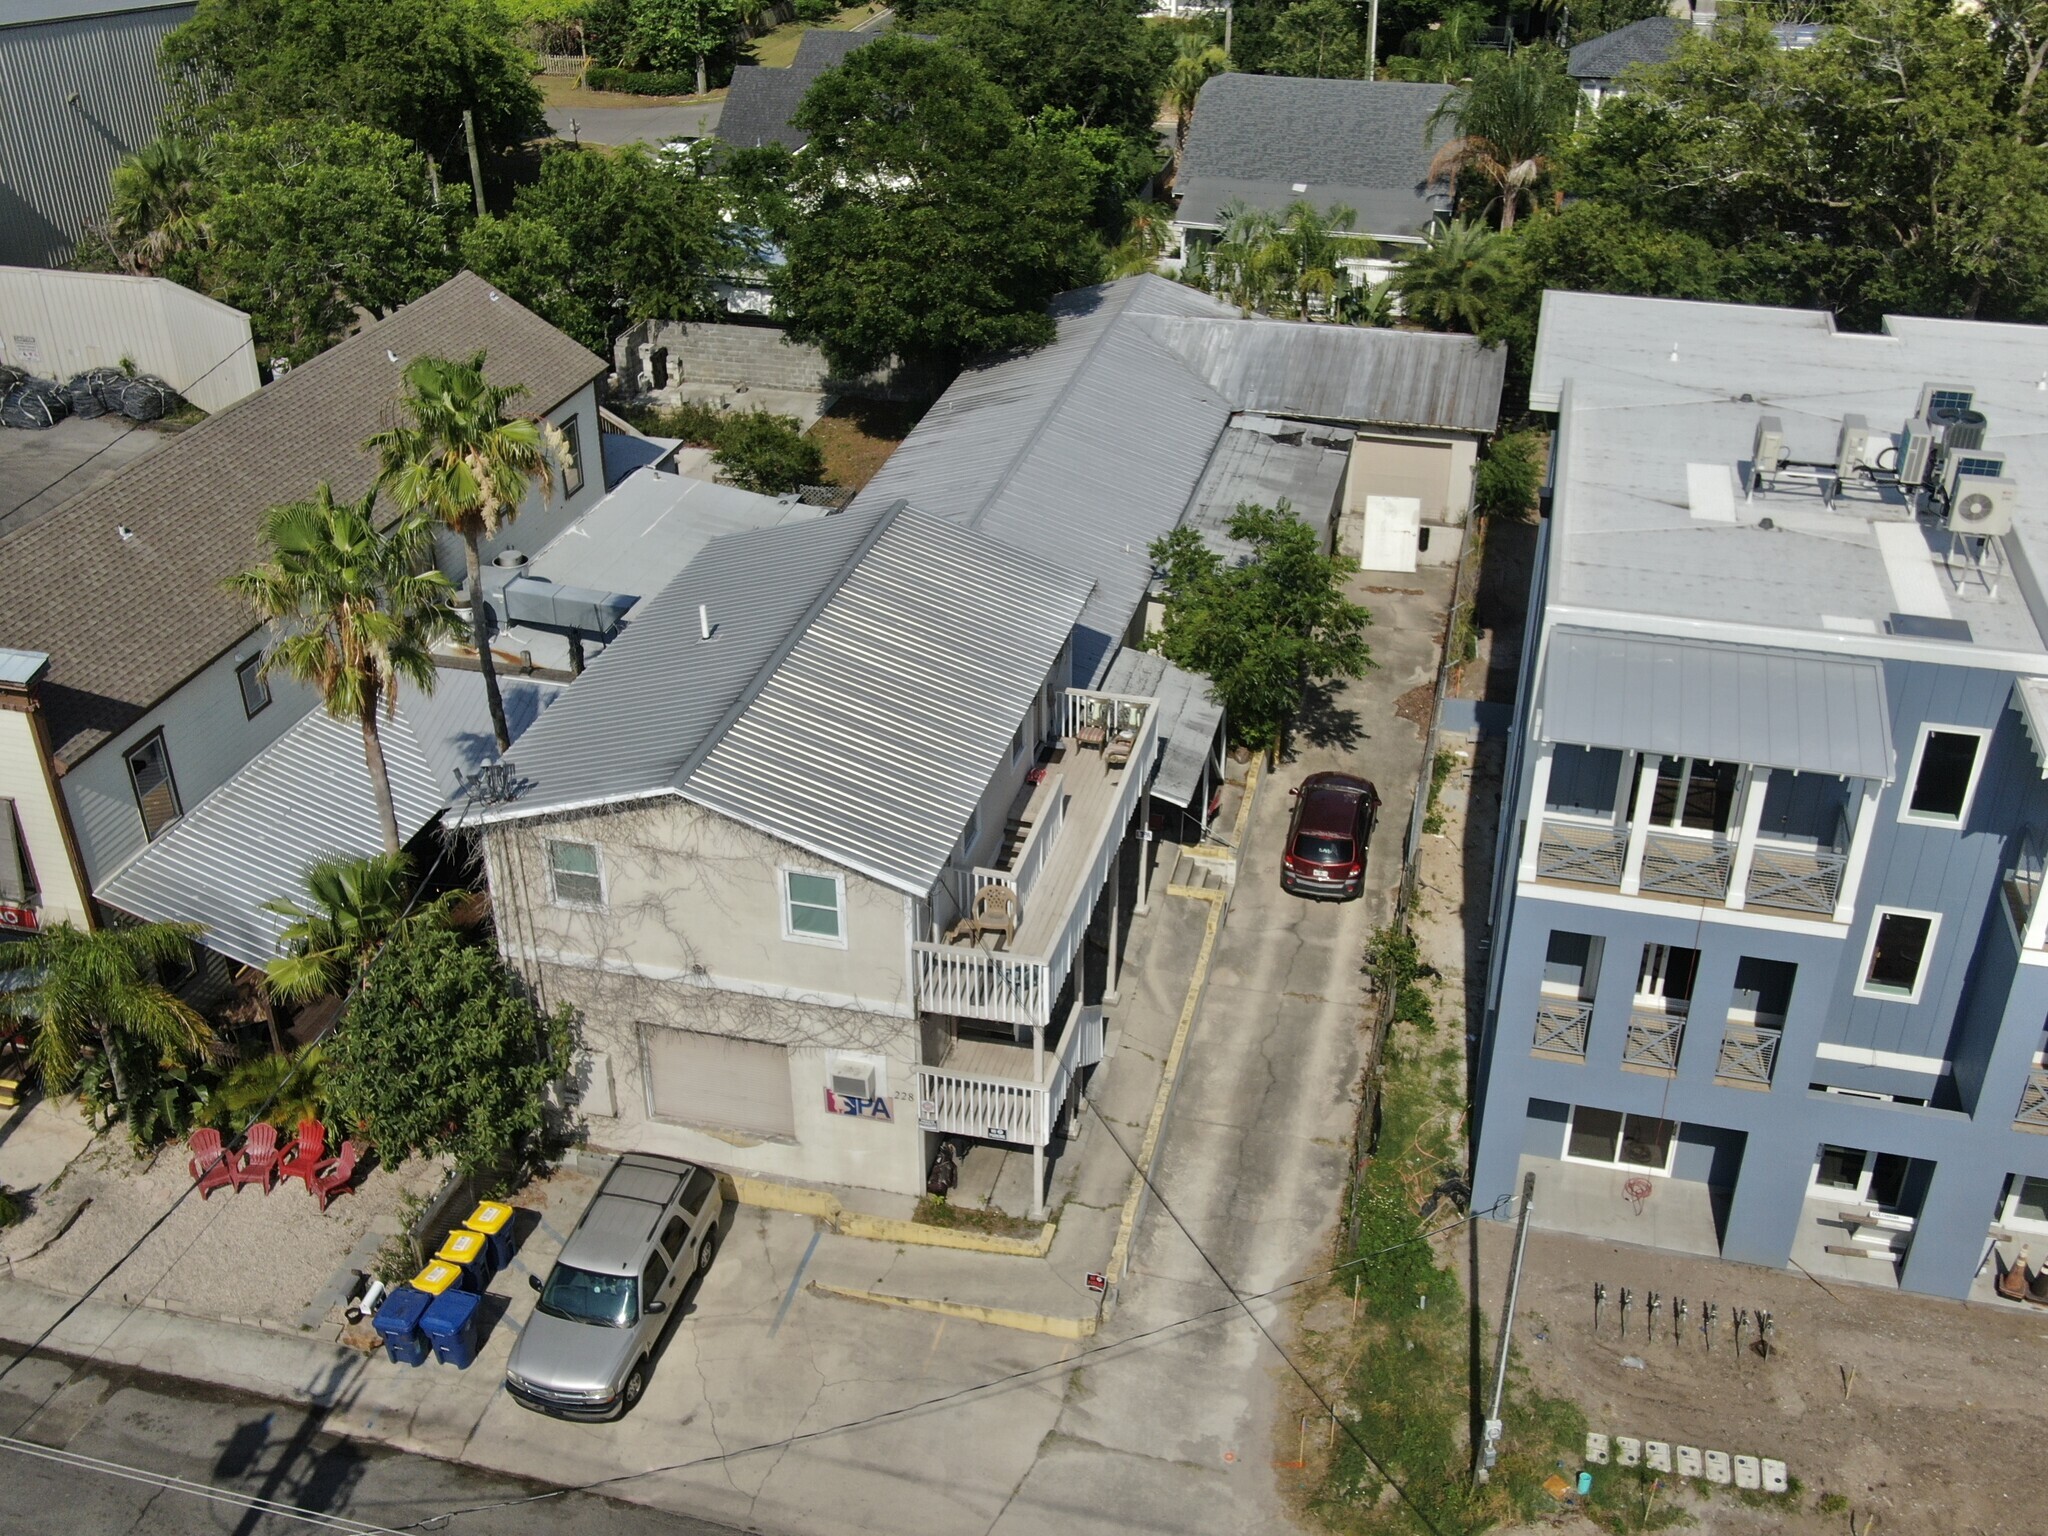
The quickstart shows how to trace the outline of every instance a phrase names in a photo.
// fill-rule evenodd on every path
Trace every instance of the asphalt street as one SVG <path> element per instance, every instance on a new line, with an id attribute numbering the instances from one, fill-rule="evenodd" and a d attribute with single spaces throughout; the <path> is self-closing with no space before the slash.
<path id="1" fill-rule="evenodd" d="M 549 1487 L 322 1432 L 320 1414 L 222 1390 L 123 1370 L 88 1365 L 67 1383 L 71 1364 L 37 1357 L 20 1364 L 0 1385 L 0 1530 L 11 1536 L 294 1536 L 321 1529 L 356 1533 L 413 1530 L 488 1532 L 490 1536 L 733 1536 L 733 1528 L 590 1495 L 569 1494 L 532 1501 Z M 241 1500 L 272 1500 L 300 1513 L 268 1513 Z M 49 1459 L 19 1442 L 52 1450 L 62 1459 Z"/>

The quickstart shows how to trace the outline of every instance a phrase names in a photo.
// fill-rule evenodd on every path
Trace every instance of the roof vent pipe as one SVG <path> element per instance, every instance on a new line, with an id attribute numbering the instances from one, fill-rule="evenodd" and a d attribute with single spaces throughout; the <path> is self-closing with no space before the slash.
<path id="1" fill-rule="evenodd" d="M 708 605 L 699 605 L 700 633 L 701 639 L 709 641 L 712 634 L 712 627 L 708 614 Z"/>

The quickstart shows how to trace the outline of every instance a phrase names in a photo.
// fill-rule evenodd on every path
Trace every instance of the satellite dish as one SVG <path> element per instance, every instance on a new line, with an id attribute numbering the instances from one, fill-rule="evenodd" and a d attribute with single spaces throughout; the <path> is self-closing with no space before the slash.
<path id="1" fill-rule="evenodd" d="M 1992 496 L 1983 492 L 1972 492 L 1960 497 L 1956 507 L 1956 515 L 1963 521 L 1969 523 L 1980 523 L 1990 518 L 1996 510 L 1996 501 Z"/>

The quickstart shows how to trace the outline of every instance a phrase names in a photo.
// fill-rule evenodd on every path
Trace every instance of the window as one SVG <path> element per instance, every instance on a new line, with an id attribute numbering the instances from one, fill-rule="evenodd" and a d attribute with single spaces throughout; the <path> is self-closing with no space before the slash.
<path id="1" fill-rule="evenodd" d="M 2021 1227 L 2035 1232 L 2048 1232 L 2048 1178 L 2014 1175 L 2009 1181 L 2009 1192 L 2001 1218 L 2001 1224 Z"/>
<path id="2" fill-rule="evenodd" d="M 560 429 L 566 442 L 568 453 L 568 461 L 563 467 L 563 486 L 565 496 L 573 496 L 581 490 L 585 482 L 585 473 L 580 438 L 580 415 L 573 415 L 561 424 Z"/>
<path id="3" fill-rule="evenodd" d="M 604 904 L 604 888 L 597 846 L 588 843 L 551 840 L 548 844 L 550 870 L 554 903 L 565 906 L 596 907 Z"/>
<path id="4" fill-rule="evenodd" d="M 1900 814 L 1901 821 L 1932 826 L 1960 827 L 1966 820 L 1981 768 L 1984 742 L 1990 732 L 1951 727 L 1923 726 L 1908 782 L 1910 787 Z"/>
<path id="5" fill-rule="evenodd" d="M 1025 736 L 1024 729 L 1020 726 L 1013 736 L 1010 756 L 1013 763 L 1021 757 L 1023 751 Z"/>
<path id="6" fill-rule="evenodd" d="M 1857 995 L 1918 1003 L 1926 969 L 1925 963 L 1939 925 L 1939 914 L 1880 908 L 1876 911 Z"/>
<path id="7" fill-rule="evenodd" d="M 37 905 L 39 889 L 13 799 L 0 796 L 0 901 L 21 905 Z"/>
<path id="8" fill-rule="evenodd" d="M 688 1233 L 688 1224 L 683 1216 L 675 1215 L 670 1217 L 664 1228 L 660 1238 L 661 1247 L 672 1262 L 680 1254 Z"/>
<path id="9" fill-rule="evenodd" d="M 647 1304 L 657 1301 L 669 1277 L 669 1267 L 660 1253 L 656 1252 L 649 1256 L 643 1271 L 641 1290 L 644 1311 Z"/>
<path id="10" fill-rule="evenodd" d="M 784 870 L 784 937 L 798 941 L 843 945 L 845 941 L 842 920 L 842 885 L 840 877 Z"/>
<path id="11" fill-rule="evenodd" d="M 239 663 L 235 670 L 246 717 L 252 719 L 271 703 L 271 692 L 262 671 L 263 657 L 260 653 Z"/>
<path id="12" fill-rule="evenodd" d="M 1660 758 L 1652 800 L 1651 823 L 1659 827 L 1683 829 L 1719 834 L 1727 830 L 1735 803 L 1738 769 L 1735 764 L 1669 756 Z"/>
<path id="13" fill-rule="evenodd" d="M 1675 1140 L 1676 1122 L 1646 1116 L 1623 1113 L 1576 1105 L 1572 1111 L 1565 1152 L 1565 1160 L 1603 1164 L 1662 1174 L 1669 1172 Z"/>
<path id="14" fill-rule="evenodd" d="M 1602 940 L 1594 936 L 1554 930 L 1549 937 L 1543 979 L 1544 991 L 1588 1001 L 1593 999 Z"/>
<path id="15" fill-rule="evenodd" d="M 1617 750 L 1560 744 L 1553 749 L 1546 809 L 1558 813 L 1610 821 L 1614 816 L 1623 767 L 1623 754 Z"/>
<path id="16" fill-rule="evenodd" d="M 1652 943 L 1644 945 L 1636 990 L 1637 998 L 1644 1001 L 1661 1001 L 1669 1012 L 1683 1014 L 1689 1008 L 1700 960 L 1700 950 Z"/>
<path id="17" fill-rule="evenodd" d="M 1816 1185 L 1824 1188 L 1856 1192 L 1859 1187 L 1866 1155 L 1864 1150 L 1824 1144 L 1820 1150 L 1814 1181 Z"/>
<path id="18" fill-rule="evenodd" d="M 689 1176 L 682 1199 L 683 1206 L 691 1212 L 693 1219 L 700 1217 L 704 1214 L 704 1209 L 717 1183 L 716 1176 L 706 1169 L 697 1168 Z"/>
<path id="19" fill-rule="evenodd" d="M 153 840 L 178 819 L 181 809 L 163 735 L 159 730 L 125 755 L 146 838 Z"/>
<path id="20" fill-rule="evenodd" d="M 1738 960 L 1730 1011 L 1731 1017 L 1745 1022 L 1781 1025 L 1789 1010 L 1790 999 L 1797 968 L 1795 964 L 1744 956 Z"/>
<path id="21" fill-rule="evenodd" d="M 1863 1149 L 1826 1144 L 1819 1149 L 1810 1190 L 1870 1205 L 1887 1212 L 1902 1213 L 1906 1202 L 1908 1181 L 1914 1160 L 1897 1154 L 1882 1153 L 1872 1154 Z"/>

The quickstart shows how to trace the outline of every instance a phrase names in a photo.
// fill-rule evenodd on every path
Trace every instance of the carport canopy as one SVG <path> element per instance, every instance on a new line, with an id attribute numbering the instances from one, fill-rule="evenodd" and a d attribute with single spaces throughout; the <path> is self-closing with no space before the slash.
<path id="1" fill-rule="evenodd" d="M 1550 638 L 1542 695 L 1541 735 L 1546 741 L 1746 764 L 1777 769 L 1890 782 L 1894 759 L 1882 668 L 1875 659 L 1726 644 L 1711 641 L 1559 627 Z"/>

